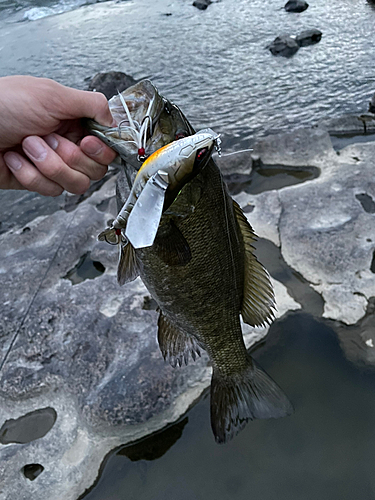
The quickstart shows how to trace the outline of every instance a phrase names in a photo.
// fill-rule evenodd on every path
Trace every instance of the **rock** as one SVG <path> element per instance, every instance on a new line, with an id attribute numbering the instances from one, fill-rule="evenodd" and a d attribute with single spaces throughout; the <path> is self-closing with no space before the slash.
<path id="1" fill-rule="evenodd" d="M 360 115 L 345 115 L 340 117 L 319 121 L 319 127 L 328 131 L 332 135 L 337 136 L 373 133 L 375 132 L 375 115 L 369 114 L 364 114 Z"/>
<path id="2" fill-rule="evenodd" d="M 119 92 L 117 91 L 121 92 L 137 82 L 132 77 L 122 72 L 112 71 L 103 73 L 99 73 L 94 76 L 89 83 L 88 90 L 93 91 L 97 91 L 102 93 L 109 99 Z"/>
<path id="3" fill-rule="evenodd" d="M 340 321 L 346 324 L 355 324 L 365 315 L 369 300 L 375 295 L 375 259 L 374 255 L 375 233 L 375 186 L 373 180 L 373 173 L 375 166 L 375 142 L 370 142 L 351 145 L 343 149 L 338 156 L 333 149 L 328 133 L 320 129 L 302 129 L 289 133 L 269 136 L 255 144 L 254 151 L 265 164 L 313 165 L 321 169 L 320 177 L 304 183 L 256 195 L 241 194 L 241 206 L 249 202 L 255 208 L 246 215 L 258 235 L 272 239 L 276 244 L 279 240 L 282 255 L 289 266 L 300 274 L 324 299 L 324 317 Z"/>
<path id="4" fill-rule="evenodd" d="M 274 40 L 267 48 L 270 50 L 273 55 L 287 57 L 291 57 L 299 50 L 299 46 L 297 42 L 293 38 L 288 35 L 281 35 Z"/>
<path id="5" fill-rule="evenodd" d="M 212 2 L 211 0 L 195 0 L 192 5 L 201 10 L 206 10 L 207 8 Z"/>
<path id="6" fill-rule="evenodd" d="M 121 288 L 116 283 L 117 249 L 97 240 L 97 234 L 116 213 L 115 179 L 111 178 L 103 187 L 81 203 L 71 213 L 60 210 L 28 222 L 29 230 L 11 229 L 0 236 L 0 269 L 2 285 L 0 289 L 0 367 L 0 500 L 11 498 L 47 500 L 75 500 L 94 482 L 104 456 L 115 447 L 135 440 L 161 429 L 181 417 L 210 384 L 211 371 L 205 354 L 197 361 L 179 369 L 174 369 L 164 362 L 156 340 L 158 314 L 149 299 L 149 294 L 139 279 Z M 66 277 L 84 255 L 89 255 L 91 262 L 100 263 L 101 271 L 93 275 L 85 271 L 86 279 L 75 285 Z M 279 315 L 300 306 L 288 296 L 284 286 L 274 281 Z M 268 329 L 254 329 L 244 324 L 244 340 L 248 347 L 266 335 Z"/>
<path id="7" fill-rule="evenodd" d="M 375 113 L 375 92 L 374 95 L 372 97 L 371 101 L 369 103 L 369 110 L 367 110 L 371 113 Z"/>
<path id="8" fill-rule="evenodd" d="M 287 12 L 292 12 L 299 13 L 304 11 L 308 8 L 309 4 L 306 1 L 302 0 L 289 0 L 285 5 L 284 7 Z"/>
<path id="9" fill-rule="evenodd" d="M 315 29 L 309 29 L 311 30 L 306 30 L 297 35 L 296 40 L 297 44 L 301 47 L 312 45 L 317 43 L 321 40 L 322 34 L 321 30 Z"/>

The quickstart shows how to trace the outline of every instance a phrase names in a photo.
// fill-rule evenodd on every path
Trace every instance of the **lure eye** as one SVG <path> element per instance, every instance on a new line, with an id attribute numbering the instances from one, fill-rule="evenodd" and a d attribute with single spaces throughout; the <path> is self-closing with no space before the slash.
<path id="1" fill-rule="evenodd" d="M 199 171 L 200 170 L 206 165 L 210 158 L 211 157 L 212 147 L 205 147 L 203 148 L 198 150 L 196 154 L 193 170 L 195 171 Z"/>
<path id="2" fill-rule="evenodd" d="M 202 149 L 197 152 L 197 156 L 195 157 L 199 160 L 202 160 L 203 156 L 204 157 L 208 150 L 207 148 L 204 148 Z"/>

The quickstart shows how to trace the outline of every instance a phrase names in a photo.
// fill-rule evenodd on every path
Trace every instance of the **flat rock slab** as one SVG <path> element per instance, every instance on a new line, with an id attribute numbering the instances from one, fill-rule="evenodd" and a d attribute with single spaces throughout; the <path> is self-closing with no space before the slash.
<path id="1" fill-rule="evenodd" d="M 133 441 L 160 429 L 182 416 L 209 385 L 211 372 L 207 355 L 186 367 L 174 369 L 163 361 L 156 339 L 158 313 L 150 307 L 149 294 L 139 279 L 121 288 L 116 281 L 117 249 L 97 240 L 97 235 L 115 214 L 115 183 L 113 177 L 97 192 L 71 212 L 61 210 L 28 222 L 27 227 L 10 230 L 0 236 L 0 272 L 2 285 L 0 289 L 0 353 L 4 362 L 0 375 L 0 499 L 75 500 L 93 483 L 105 454 L 116 446 Z M 67 277 L 84 255 L 103 271 L 74 285 Z M 287 295 L 285 287 L 275 281 L 279 315 L 300 306 Z M 245 342 L 249 346 L 267 333 L 267 329 L 253 329 L 244 325 Z"/>
<path id="2" fill-rule="evenodd" d="M 322 174 L 316 179 L 300 184 L 256 195 L 241 194 L 236 197 L 242 207 L 250 203 L 254 208 L 247 216 L 257 233 L 279 245 L 283 256 L 288 265 L 301 274 L 324 299 L 324 317 L 341 321 L 347 324 L 355 324 L 365 315 L 369 299 L 375 295 L 375 266 L 374 262 L 375 236 L 375 183 L 374 179 L 375 159 L 375 143 L 371 142 L 351 145 L 337 153 L 333 150 L 329 135 L 326 131 L 319 129 L 302 129 L 289 133 L 270 136 L 255 145 L 254 152 L 264 163 L 275 164 L 317 166 Z"/>

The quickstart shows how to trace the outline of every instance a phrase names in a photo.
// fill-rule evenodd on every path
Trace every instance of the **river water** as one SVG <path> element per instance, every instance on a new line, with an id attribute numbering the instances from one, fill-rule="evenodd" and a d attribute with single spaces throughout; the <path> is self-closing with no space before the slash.
<path id="1" fill-rule="evenodd" d="M 7 0 L 0 3 L 0 75 L 23 73 L 54 78 L 62 83 L 84 89 L 86 80 L 98 71 L 121 70 L 137 78 L 150 77 L 164 95 L 177 103 L 196 127 L 212 127 L 234 146 L 249 144 L 255 137 L 282 129 L 312 125 L 321 119 L 349 113 L 365 112 L 375 88 L 375 9 L 365 0 L 311 0 L 309 8 L 301 14 L 286 13 L 283 8 L 284 0 L 223 0 L 213 4 L 204 12 L 194 8 L 191 0 L 141 0 L 100 3 L 81 7 L 59 15 L 47 15 L 55 11 L 76 7 L 85 0 L 38 1 L 22 0 Z M 294 36 L 308 28 L 319 28 L 324 35 L 317 45 L 303 48 L 292 58 L 275 57 L 265 48 L 276 36 L 286 32 Z M 33 22 L 26 19 L 46 16 Z"/>

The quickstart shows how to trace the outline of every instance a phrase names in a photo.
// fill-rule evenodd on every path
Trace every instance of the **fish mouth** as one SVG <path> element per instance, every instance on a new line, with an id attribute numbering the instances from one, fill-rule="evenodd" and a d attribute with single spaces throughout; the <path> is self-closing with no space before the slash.
<path id="1" fill-rule="evenodd" d="M 150 80 L 146 79 L 139 82 L 113 97 L 109 101 L 109 107 L 116 125 L 111 127 L 105 127 L 92 120 L 86 120 L 84 126 L 120 155 L 121 159 L 138 170 L 145 159 L 158 149 L 177 139 L 195 132 L 178 107 L 160 95 L 157 89 Z"/>

